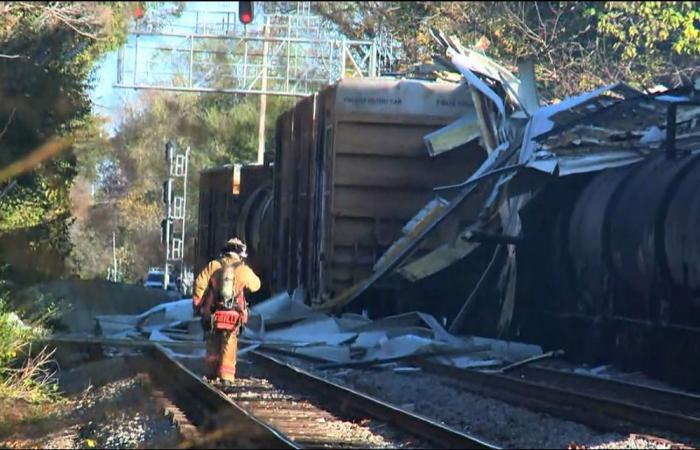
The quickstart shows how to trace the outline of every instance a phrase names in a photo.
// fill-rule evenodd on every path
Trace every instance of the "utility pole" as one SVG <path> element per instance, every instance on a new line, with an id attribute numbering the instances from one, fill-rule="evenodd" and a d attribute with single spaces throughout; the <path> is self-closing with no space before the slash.
<path id="1" fill-rule="evenodd" d="M 113 233 L 113 266 L 112 281 L 116 282 L 117 280 L 117 269 L 116 248 L 116 238 L 114 230 Z"/>
<path id="2" fill-rule="evenodd" d="M 260 101 L 258 141 L 257 164 L 262 165 L 264 160 L 265 144 L 266 105 L 266 101 L 267 95 L 264 93 L 260 95 Z M 262 92 L 267 92 L 268 54 L 269 50 L 268 39 L 270 32 L 270 19 L 268 15 L 263 31 L 265 39 L 263 42 L 262 59 L 262 79 L 261 88 Z"/>

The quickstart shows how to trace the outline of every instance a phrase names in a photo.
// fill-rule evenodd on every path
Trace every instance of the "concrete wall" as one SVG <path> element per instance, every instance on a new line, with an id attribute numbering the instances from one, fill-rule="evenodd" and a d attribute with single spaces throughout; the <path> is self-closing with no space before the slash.
<path id="1" fill-rule="evenodd" d="M 37 308 L 36 303 L 37 299 L 44 304 L 51 301 L 56 301 L 59 306 L 60 315 L 55 326 L 69 332 L 92 332 L 94 327 L 94 317 L 98 315 L 113 314 L 139 314 L 158 304 L 180 299 L 180 294 L 176 292 L 167 292 L 155 289 L 148 289 L 141 286 L 115 283 L 103 280 L 58 280 L 33 286 L 22 291 L 16 300 L 22 309 Z"/>

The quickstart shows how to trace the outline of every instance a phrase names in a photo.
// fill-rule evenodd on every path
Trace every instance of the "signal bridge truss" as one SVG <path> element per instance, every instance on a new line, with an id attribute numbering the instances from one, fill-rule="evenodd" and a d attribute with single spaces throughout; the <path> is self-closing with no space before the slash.
<path id="1" fill-rule="evenodd" d="M 128 44 L 118 52 L 116 87 L 138 89 L 245 94 L 264 94 L 294 96 L 306 96 L 340 79 L 348 77 L 378 77 L 380 70 L 380 60 L 384 60 L 378 41 L 349 40 L 324 32 L 320 17 L 303 11 L 289 14 L 261 14 L 247 29 L 239 23 L 236 11 L 216 11 L 196 12 L 192 11 L 183 13 L 190 25 L 184 26 L 173 25 L 154 30 L 137 20 L 130 31 Z"/>

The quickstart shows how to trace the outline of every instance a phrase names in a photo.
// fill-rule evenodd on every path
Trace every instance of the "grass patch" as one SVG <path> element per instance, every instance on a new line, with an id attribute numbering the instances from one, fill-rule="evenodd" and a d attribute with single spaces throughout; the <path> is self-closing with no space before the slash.
<path id="1" fill-rule="evenodd" d="M 37 339 L 47 336 L 48 332 L 44 324 L 55 314 L 55 307 L 36 307 L 31 314 L 18 314 L 5 299 L 9 298 L 10 292 L 6 284 L 0 280 L 0 399 L 21 399 L 25 402 L 36 403 L 55 401 L 59 398 L 57 381 L 53 361 L 54 350 L 43 348 L 37 349 L 34 343 Z"/>
<path id="2" fill-rule="evenodd" d="M 65 402 L 59 394 L 57 375 L 53 358 L 54 351 L 44 347 L 37 347 L 36 341 L 50 334 L 45 324 L 55 314 L 56 308 L 52 305 L 46 307 L 44 298 L 38 298 L 34 306 L 18 312 L 15 306 L 8 302 L 11 292 L 6 283 L 0 278 L 0 437 L 6 437 L 21 430 L 41 428 L 43 423 L 57 416 Z"/>

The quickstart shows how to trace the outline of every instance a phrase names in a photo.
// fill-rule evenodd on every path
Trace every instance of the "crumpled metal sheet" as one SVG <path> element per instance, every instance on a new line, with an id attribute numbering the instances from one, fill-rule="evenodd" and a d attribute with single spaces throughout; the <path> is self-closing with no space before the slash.
<path id="1" fill-rule="evenodd" d="M 477 73 L 486 76 L 507 86 L 507 90 L 517 93 L 520 88 L 520 80 L 509 71 L 491 59 L 474 51 L 464 48 L 465 54 L 459 53 L 448 49 L 448 55 L 451 59 L 451 61 L 460 72 L 466 78 L 470 85 L 475 87 L 497 104 L 501 103 L 500 112 L 505 115 L 505 106 L 502 99 L 481 80 L 475 74 Z"/>
<path id="2" fill-rule="evenodd" d="M 396 272 L 411 282 L 415 282 L 428 277 L 450 266 L 456 262 L 463 259 L 479 247 L 480 244 L 476 242 L 467 242 L 461 239 L 457 239 L 452 243 L 447 243 L 441 246 L 427 254 L 420 257 L 399 268 Z"/>
<path id="3" fill-rule="evenodd" d="M 547 132 L 551 131 L 555 126 L 558 114 L 574 109 L 609 91 L 617 89 L 625 89 L 625 85 L 621 83 L 615 83 L 574 97 L 568 98 L 556 104 L 545 106 L 536 110 L 532 116 L 526 127 L 519 157 L 519 163 L 527 163 L 531 161 L 538 146 L 535 138 L 542 135 Z"/>
<path id="4" fill-rule="evenodd" d="M 531 162 L 526 166 L 550 174 L 556 173 L 561 176 L 598 171 L 605 169 L 624 166 L 636 163 L 645 158 L 639 152 L 619 150 L 617 151 L 601 151 L 594 154 L 586 154 L 566 156 L 545 155 L 538 152 L 539 155 Z"/>
<path id="5" fill-rule="evenodd" d="M 519 161 L 534 169 L 561 176 L 594 171 L 636 163 L 650 153 L 664 146 L 666 136 L 665 129 L 668 104 L 690 102 L 690 97 L 670 95 L 648 96 L 622 83 L 617 83 L 538 109 L 526 126 Z M 687 105 L 677 110 L 677 123 L 689 122 L 700 117 L 700 107 Z M 681 147 L 686 142 L 696 142 L 696 127 L 691 127 L 691 131 L 679 132 L 675 139 Z"/>
<path id="6" fill-rule="evenodd" d="M 285 293 L 277 295 L 251 308 L 251 317 L 257 317 L 261 328 L 252 332 L 246 326 L 240 343 L 249 345 L 239 348 L 239 355 L 256 348 L 280 350 L 333 363 L 366 362 L 413 355 L 429 355 L 437 351 L 452 350 L 469 351 L 479 344 L 473 340 L 452 335 L 431 315 L 419 312 L 413 312 L 372 320 L 357 314 L 345 314 L 339 317 L 319 313 L 300 302 L 301 295 L 290 296 Z M 190 341 L 193 348 L 184 348 L 169 349 L 173 356 L 187 360 L 201 359 L 204 355 L 202 330 L 198 318 L 193 318 L 191 299 L 159 305 L 137 316 L 104 316 L 100 318 L 106 329 L 115 331 L 108 336 L 112 338 L 150 340 L 166 346 L 170 343 Z M 275 330 L 265 330 L 264 325 L 272 320 L 277 321 Z"/>
<path id="7" fill-rule="evenodd" d="M 475 113 L 470 111 L 469 113 L 456 121 L 446 126 L 424 136 L 424 140 L 430 156 L 436 156 L 457 148 L 477 139 L 481 135 L 480 128 Z"/>
<path id="8" fill-rule="evenodd" d="M 443 346 L 431 339 L 426 338 L 409 334 L 395 337 L 382 342 L 378 349 L 370 349 L 364 359 L 368 361 L 388 359 L 429 352 L 429 351 Z"/>
<path id="9" fill-rule="evenodd" d="M 401 230 L 402 236 L 395 241 L 377 261 L 373 266 L 373 270 L 377 271 L 387 263 L 393 260 L 397 254 L 411 243 L 421 231 L 431 224 L 446 207 L 448 202 L 440 197 L 436 197 L 420 210 Z"/>
<path id="10" fill-rule="evenodd" d="M 270 340 L 317 344 L 340 345 L 348 342 L 357 337 L 357 333 L 347 332 L 343 332 L 339 327 L 334 318 L 330 317 L 320 318 L 314 317 L 295 324 L 289 327 L 266 332 L 263 340 L 271 339 Z"/>
<path id="11" fill-rule="evenodd" d="M 164 303 L 156 306 L 138 315 L 100 315 L 95 318 L 97 328 L 101 335 L 110 337 L 121 338 L 132 336 L 136 336 L 140 333 L 149 334 L 156 330 L 175 326 L 181 323 L 190 321 L 194 319 L 192 304 L 192 299 L 184 299 L 177 301 Z"/>

